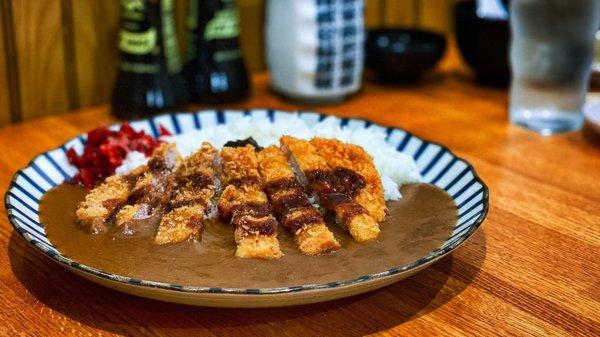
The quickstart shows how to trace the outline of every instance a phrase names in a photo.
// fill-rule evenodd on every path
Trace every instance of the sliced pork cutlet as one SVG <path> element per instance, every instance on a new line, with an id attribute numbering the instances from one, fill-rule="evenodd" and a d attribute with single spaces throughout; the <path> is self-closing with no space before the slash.
<path id="1" fill-rule="evenodd" d="M 301 252 L 306 255 L 315 255 L 339 249 L 340 245 L 334 237 L 333 233 L 328 229 L 319 210 L 311 204 L 302 186 L 297 180 L 293 170 L 282 150 L 275 146 L 269 146 L 258 153 L 259 171 L 264 189 L 281 224 L 288 233 L 293 237 Z"/>
<path id="2" fill-rule="evenodd" d="M 260 176 L 258 170 L 258 162 L 255 149 L 251 144 L 244 147 L 224 147 L 221 152 L 222 166 L 222 173 L 221 180 L 224 187 L 218 205 L 218 212 L 222 220 L 229 222 L 235 226 L 234 236 L 237 246 L 236 257 L 249 258 L 274 259 L 280 258 L 282 254 L 277 237 L 277 222 L 271 211 L 266 194 L 262 190 Z"/>
<path id="3" fill-rule="evenodd" d="M 353 238 L 358 242 L 362 242 L 374 239 L 378 236 L 380 232 L 378 223 L 370 216 L 367 210 L 352 198 L 351 194 L 363 185 L 355 179 L 340 179 L 329 166 L 326 161 L 309 141 L 297 139 L 290 136 L 283 136 L 280 140 L 284 151 L 290 160 L 301 181 L 310 188 L 318 199 L 322 207 L 334 214 L 337 223 L 350 232 Z"/>
<path id="4" fill-rule="evenodd" d="M 377 222 L 382 222 L 385 218 L 387 214 L 387 208 L 385 203 L 384 192 L 380 176 L 373 163 L 373 159 L 362 147 L 352 144 L 347 144 L 335 139 L 313 138 L 310 142 L 316 149 L 320 156 L 324 158 L 329 166 L 340 181 L 344 182 L 349 180 L 362 182 L 365 186 L 346 193 L 351 196 L 362 206 L 368 210 L 370 216 Z M 354 185 L 362 185 L 359 183 Z"/>
<path id="5" fill-rule="evenodd" d="M 216 171 L 218 167 L 218 151 L 208 143 L 204 142 L 200 149 L 184 160 L 174 173 L 175 182 L 166 214 L 162 217 L 154 240 L 156 244 L 164 244 L 181 242 L 190 239 L 200 241 L 202 236 L 204 216 L 213 208 L 213 200 L 218 183 Z"/>
<path id="6" fill-rule="evenodd" d="M 104 182 L 89 191 L 85 198 L 78 206 L 76 212 L 76 216 L 80 224 L 86 227 L 90 233 L 95 234 L 103 233 L 107 231 L 113 215 L 120 207 L 126 203 L 130 193 L 135 183 L 147 170 L 147 166 L 142 166 L 127 175 L 113 175 L 106 178 Z"/>
<path id="7" fill-rule="evenodd" d="M 112 235 L 121 237 L 144 236 L 153 235 L 164 211 L 165 207 L 169 202 L 172 189 L 174 185 L 174 178 L 173 173 L 182 160 L 175 144 L 164 143 L 155 150 L 147 165 L 148 169 L 136 182 L 131 192 L 128 197 L 127 204 L 120 209 L 116 214 L 114 218 L 115 228 Z"/>

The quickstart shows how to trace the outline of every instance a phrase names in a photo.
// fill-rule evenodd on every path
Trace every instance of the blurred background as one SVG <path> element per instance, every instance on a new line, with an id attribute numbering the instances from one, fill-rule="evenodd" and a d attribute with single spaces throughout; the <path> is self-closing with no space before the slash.
<path id="1" fill-rule="evenodd" d="M 0 126 L 39 116 L 108 103 L 115 81 L 118 59 L 117 38 L 120 4 L 120 0 L 0 0 Z M 367 28 L 386 26 L 416 27 L 442 33 L 450 38 L 454 31 L 453 10 L 457 0 L 365 0 L 365 21 Z M 266 70 L 264 55 L 264 40 L 265 0 L 237 0 L 240 17 L 242 47 L 246 64 L 250 72 Z M 184 37 L 188 0 L 175 0 L 175 9 L 177 30 L 181 48 L 185 48 Z M 453 53 L 452 46 L 446 55 Z"/>

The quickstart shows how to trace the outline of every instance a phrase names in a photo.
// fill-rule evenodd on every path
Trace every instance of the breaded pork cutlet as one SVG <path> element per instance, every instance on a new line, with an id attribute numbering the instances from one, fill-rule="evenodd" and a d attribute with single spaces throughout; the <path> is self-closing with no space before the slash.
<path id="1" fill-rule="evenodd" d="M 174 173 L 175 184 L 168 207 L 168 211 L 161 220 L 154 241 L 158 244 L 176 243 L 189 239 L 200 240 L 202 235 L 204 217 L 213 206 L 213 200 L 218 181 L 216 171 L 218 164 L 218 151 L 208 143 L 204 142 L 200 149 L 184 160 Z"/>
<path id="2" fill-rule="evenodd" d="M 126 202 L 135 183 L 147 170 L 147 166 L 143 166 L 126 175 L 114 175 L 109 177 L 102 183 L 90 191 L 79 205 L 76 211 L 76 216 L 79 222 L 87 228 L 92 234 L 96 234 L 106 232 L 108 228 L 107 224 L 110 220 L 114 212 Z"/>
<path id="3" fill-rule="evenodd" d="M 303 188 L 297 180 L 293 170 L 282 150 L 275 146 L 271 146 L 258 152 L 259 169 L 264 189 L 281 224 L 294 239 L 302 253 L 308 255 L 314 255 L 339 249 L 340 245 L 334 237 L 332 232 L 328 229 L 319 210 L 312 206 Z"/>
<path id="4" fill-rule="evenodd" d="M 316 149 L 309 141 L 297 139 L 290 136 L 283 136 L 280 140 L 284 151 L 289 158 L 296 171 L 300 176 L 302 182 L 306 183 L 318 198 L 321 205 L 326 209 L 334 213 L 337 222 L 351 233 L 355 240 L 361 242 L 375 239 L 380 232 L 378 223 L 369 215 L 367 210 L 354 200 L 350 195 L 363 186 L 363 182 L 354 175 L 336 176 L 323 157 L 319 155 Z"/>
<path id="5" fill-rule="evenodd" d="M 160 220 L 165 207 L 168 203 L 174 183 L 173 171 L 177 168 L 181 161 L 181 157 L 174 144 L 163 143 L 154 152 L 147 165 L 148 169 L 145 172 L 136 182 L 127 200 L 127 204 L 120 209 L 116 214 L 114 219 L 114 223 L 118 230 L 116 235 L 124 235 L 126 236 L 142 232 L 150 235 L 154 233 L 156 226 Z"/>
<path id="6" fill-rule="evenodd" d="M 335 139 L 328 139 L 315 137 L 310 141 L 317 151 L 326 161 L 330 168 L 332 168 L 337 175 L 342 176 L 350 172 L 354 172 L 360 175 L 364 181 L 365 186 L 358 191 L 353 197 L 361 206 L 368 210 L 370 216 L 377 222 L 382 222 L 385 218 L 387 214 L 387 208 L 385 203 L 384 192 L 379 174 L 373 163 L 373 159 L 362 147 L 351 144 L 347 144 Z"/>
<path id="7" fill-rule="evenodd" d="M 236 257 L 249 258 L 276 259 L 282 256 L 277 237 L 277 221 L 271 212 L 266 194 L 262 191 L 260 176 L 258 170 L 258 162 L 255 149 L 251 144 L 244 147 L 224 147 L 221 152 L 222 162 L 222 183 L 225 187 L 218 203 L 218 211 L 222 220 L 229 222 L 235 226 L 234 236 L 237 246 Z"/>

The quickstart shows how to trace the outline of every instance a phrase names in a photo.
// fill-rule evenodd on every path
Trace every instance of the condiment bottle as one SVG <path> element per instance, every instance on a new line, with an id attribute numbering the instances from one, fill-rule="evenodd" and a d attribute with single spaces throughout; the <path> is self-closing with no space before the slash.
<path id="1" fill-rule="evenodd" d="M 176 109 L 181 102 L 183 95 L 183 85 L 179 73 L 181 66 L 179 58 L 173 18 L 173 0 L 121 0 L 121 24 L 119 32 L 119 43 L 120 57 L 119 70 L 111 101 L 114 115 L 121 118 L 141 117 L 162 111 Z"/>
<path id="2" fill-rule="evenodd" d="M 234 0 L 189 0 L 189 14 L 187 22 L 186 63 L 183 71 L 187 86 L 189 100 L 196 103 L 217 103 L 234 101 L 246 98 L 249 93 L 250 85 L 239 42 L 239 29 L 238 14 Z"/>
<path id="3" fill-rule="evenodd" d="M 266 56 L 273 89 L 283 95 L 307 103 L 337 103 L 360 89 L 364 60 L 364 1 L 357 0 L 269 0 L 267 5 L 266 22 Z"/>
<path id="4" fill-rule="evenodd" d="M 172 80 L 176 96 L 179 103 L 183 102 L 187 99 L 187 95 L 184 78 L 181 74 L 182 70 L 182 64 L 175 22 L 174 7 L 175 0 L 161 0 L 162 31 L 164 50 L 167 66 L 167 70 Z"/>

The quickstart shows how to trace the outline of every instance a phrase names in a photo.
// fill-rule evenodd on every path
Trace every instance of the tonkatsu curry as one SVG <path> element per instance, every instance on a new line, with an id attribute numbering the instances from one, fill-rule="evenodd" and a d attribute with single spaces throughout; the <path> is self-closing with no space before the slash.
<path id="1" fill-rule="evenodd" d="M 109 232 L 120 237 L 153 235 L 155 244 L 171 244 L 187 240 L 201 241 L 204 223 L 214 212 L 215 206 L 220 220 L 234 227 L 233 236 L 237 246 L 235 255 L 242 258 L 276 259 L 282 257 L 277 234 L 279 224 L 297 242 L 299 251 L 307 255 L 316 255 L 340 249 L 340 245 L 328 227 L 324 217 L 327 213 L 359 243 L 375 239 L 380 235 L 379 222 L 384 220 L 387 212 L 381 182 L 371 157 L 361 148 L 330 139 L 316 138 L 304 140 L 284 135 L 279 146 L 273 146 L 263 149 L 250 144 L 239 146 L 224 146 L 220 152 L 206 142 L 187 158 L 182 158 L 174 144 L 165 143 L 159 146 L 146 164 L 125 175 L 114 175 L 90 191 L 79 205 L 76 212 L 77 220 L 92 233 Z"/>
<path id="2" fill-rule="evenodd" d="M 309 126 L 293 115 L 287 120 L 262 123 L 241 121 L 237 124 L 219 125 L 172 136 L 166 134 L 156 140 L 124 124 L 119 131 L 104 129 L 90 132 L 86 143 L 68 153 L 70 163 L 78 170 L 72 181 L 57 186 L 42 197 L 39 213 L 49 239 L 62 254 L 86 265 L 111 273 L 143 279 L 184 284 L 215 284 L 228 287 L 273 287 L 320 283 L 371 274 L 410 262 L 442 245 L 451 233 L 456 222 L 456 207 L 451 197 L 438 187 L 423 183 L 413 159 L 389 144 L 385 134 L 375 129 L 340 128 L 328 118 Z"/>

